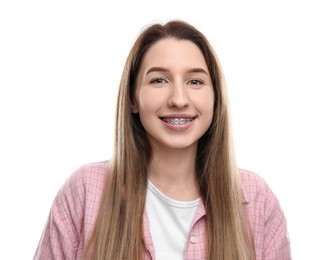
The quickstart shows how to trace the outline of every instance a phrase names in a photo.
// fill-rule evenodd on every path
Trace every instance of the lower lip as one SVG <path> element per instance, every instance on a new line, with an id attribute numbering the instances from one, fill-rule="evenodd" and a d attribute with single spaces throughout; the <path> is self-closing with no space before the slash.
<path id="1" fill-rule="evenodd" d="M 162 120 L 163 124 L 169 129 L 173 131 L 178 131 L 176 132 L 184 131 L 191 127 L 192 123 L 193 125 L 194 120 L 191 121 L 187 123 L 183 124 L 177 124 L 179 125 L 169 123 Z"/>

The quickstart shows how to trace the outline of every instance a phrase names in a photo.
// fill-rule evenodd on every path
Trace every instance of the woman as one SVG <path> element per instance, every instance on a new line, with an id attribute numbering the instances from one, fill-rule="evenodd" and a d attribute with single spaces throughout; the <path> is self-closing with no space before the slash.
<path id="1" fill-rule="evenodd" d="M 132 48 L 124 68 L 119 90 L 117 112 L 114 156 L 111 162 L 96 163 L 84 166 L 71 176 L 55 198 L 47 224 L 35 255 L 35 259 L 208 259 L 210 260 L 291 259 L 285 219 L 277 199 L 262 179 L 251 172 L 237 169 L 232 146 L 229 115 L 224 78 L 216 55 L 204 35 L 192 26 L 182 21 L 171 21 L 164 25 L 156 24 L 149 27 L 141 33 Z"/>

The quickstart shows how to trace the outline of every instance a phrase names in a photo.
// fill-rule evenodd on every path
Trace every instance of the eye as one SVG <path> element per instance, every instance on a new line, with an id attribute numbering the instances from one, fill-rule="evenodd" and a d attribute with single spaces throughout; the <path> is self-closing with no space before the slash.
<path id="1" fill-rule="evenodd" d="M 154 84 L 158 85 L 165 84 L 168 82 L 163 78 L 155 78 L 151 80 L 151 83 Z"/>
<path id="2" fill-rule="evenodd" d="M 204 84 L 205 83 L 201 80 L 195 79 L 191 80 L 188 82 L 188 84 L 193 86 L 194 87 L 199 87 L 199 86 Z"/>

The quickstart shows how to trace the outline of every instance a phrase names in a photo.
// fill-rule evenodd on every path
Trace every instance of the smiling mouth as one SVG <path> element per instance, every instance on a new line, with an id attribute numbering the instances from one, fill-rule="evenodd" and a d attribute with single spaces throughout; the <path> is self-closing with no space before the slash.
<path id="1" fill-rule="evenodd" d="M 161 118 L 163 121 L 174 125 L 183 125 L 188 123 L 194 120 L 194 118 Z"/>

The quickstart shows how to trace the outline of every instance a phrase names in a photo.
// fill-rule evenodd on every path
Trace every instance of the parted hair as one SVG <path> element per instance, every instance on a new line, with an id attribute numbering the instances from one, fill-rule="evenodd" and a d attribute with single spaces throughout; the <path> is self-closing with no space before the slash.
<path id="1" fill-rule="evenodd" d="M 132 112 L 134 98 L 136 79 L 146 52 L 158 41 L 168 38 L 190 41 L 198 47 L 204 56 L 212 81 L 214 93 L 214 110 L 212 122 L 205 134 L 199 139 L 196 160 L 196 175 L 202 200 L 206 209 L 206 221 L 207 225 L 206 236 L 206 260 L 251 260 L 255 259 L 249 222 L 244 207 L 244 198 L 234 155 L 231 131 L 229 107 L 225 82 L 222 70 L 216 54 L 205 36 L 193 26 L 180 20 L 173 20 L 164 24 L 156 23 L 145 28 L 138 36 L 130 51 L 124 67 L 118 93 L 114 150 L 107 183 L 104 188 L 104 192 L 97 218 L 90 238 L 84 253 L 85 259 L 98 260 L 140 260 L 143 256 L 143 216 L 147 186 L 147 170 L 151 159 L 152 151 L 146 132 L 141 123 L 138 114 Z"/>

